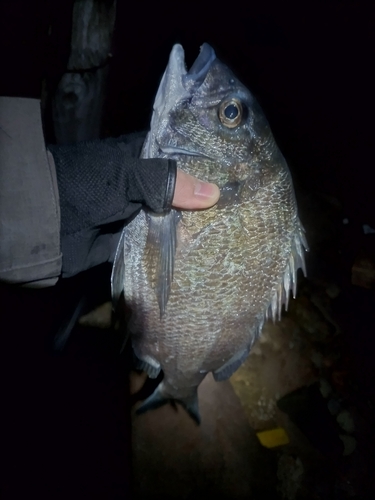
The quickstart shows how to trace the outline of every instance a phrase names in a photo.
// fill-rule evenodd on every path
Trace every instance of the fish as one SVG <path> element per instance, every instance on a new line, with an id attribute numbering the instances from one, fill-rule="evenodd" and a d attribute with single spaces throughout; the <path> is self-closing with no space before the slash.
<path id="1" fill-rule="evenodd" d="M 117 305 L 123 292 L 129 317 L 127 327 L 138 368 L 143 369 L 151 379 L 163 372 L 163 380 L 137 410 L 138 415 L 167 403 L 179 403 L 199 425 L 200 418 L 197 388 L 210 371 L 217 382 L 228 379 L 245 360 L 268 318 L 280 319 L 283 306 L 287 309 L 290 292 L 296 297 L 297 270 L 301 268 L 306 275 L 304 252 L 308 249 L 303 226 L 300 221 L 291 175 L 286 162 L 276 143 L 264 114 L 254 96 L 216 56 L 214 49 L 205 42 L 190 70 L 186 70 L 184 50 L 180 44 L 174 44 L 154 102 L 151 124 L 140 157 L 174 159 L 182 170 L 205 181 L 218 184 L 221 198 L 211 209 L 193 211 L 172 209 L 166 214 L 156 214 L 144 209 L 124 228 L 116 253 L 111 280 L 113 303 Z"/>

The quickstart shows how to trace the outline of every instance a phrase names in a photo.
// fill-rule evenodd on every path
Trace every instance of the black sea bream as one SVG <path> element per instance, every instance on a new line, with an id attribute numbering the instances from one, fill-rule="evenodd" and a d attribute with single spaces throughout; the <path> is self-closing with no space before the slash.
<path id="1" fill-rule="evenodd" d="M 163 371 L 165 377 L 155 391 L 140 407 L 141 412 L 173 400 L 180 402 L 193 418 L 199 422 L 197 388 L 209 371 L 217 381 L 228 379 L 247 357 L 268 316 L 279 317 L 283 304 L 287 305 L 290 290 L 295 294 L 297 269 L 304 266 L 304 232 L 299 220 L 291 176 L 285 160 L 276 144 L 267 121 L 253 95 L 216 56 L 212 48 L 204 43 L 199 56 L 189 71 L 185 68 L 183 48 L 179 45 L 174 46 L 156 97 L 150 131 L 144 145 L 142 156 L 176 159 L 181 169 L 201 179 L 218 184 L 221 191 L 220 200 L 213 208 L 200 211 L 185 211 L 171 210 L 166 216 L 143 211 L 124 228 L 115 260 L 112 279 L 113 298 L 115 302 L 123 291 L 131 316 L 128 326 L 135 355 L 143 369 L 153 378 Z"/>

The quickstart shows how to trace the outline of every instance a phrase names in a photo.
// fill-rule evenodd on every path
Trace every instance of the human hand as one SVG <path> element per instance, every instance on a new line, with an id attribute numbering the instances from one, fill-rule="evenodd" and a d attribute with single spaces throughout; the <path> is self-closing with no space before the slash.
<path id="1" fill-rule="evenodd" d="M 178 169 L 175 161 L 162 159 L 140 159 L 139 155 L 144 141 L 144 134 L 135 134 L 114 139 L 79 143 L 65 146 L 49 146 L 55 160 L 59 192 L 61 215 L 61 245 L 63 257 L 62 276 L 69 277 L 104 262 L 112 261 L 124 222 L 131 217 L 143 206 L 156 213 L 163 213 L 172 207 L 191 210 L 209 208 L 217 202 L 220 194 L 217 186 L 197 179 Z"/>
<path id="2" fill-rule="evenodd" d="M 172 206 L 183 209 L 202 209 L 211 207 L 218 201 L 220 194 L 219 189 L 217 185 L 201 181 L 196 178 L 189 175 L 177 168 L 177 176 L 175 189 Z"/>

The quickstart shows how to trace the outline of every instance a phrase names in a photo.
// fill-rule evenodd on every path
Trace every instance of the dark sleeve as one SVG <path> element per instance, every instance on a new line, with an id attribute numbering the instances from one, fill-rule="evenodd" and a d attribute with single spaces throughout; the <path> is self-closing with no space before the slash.
<path id="1" fill-rule="evenodd" d="M 160 213 L 170 209 L 173 199 L 176 177 L 176 161 L 161 159 L 138 159 L 146 134 L 132 134 L 127 136 L 99 141 L 90 141 L 61 146 L 48 146 L 55 160 L 61 208 L 61 234 L 70 234 L 128 218 L 143 205 L 155 212 Z"/>
<path id="2" fill-rule="evenodd" d="M 98 141 L 90 141 L 61 146 L 48 146 L 55 160 L 60 201 L 61 225 L 62 277 L 69 277 L 94 266 L 112 260 L 124 221 L 136 213 L 144 205 L 157 214 L 170 209 L 173 200 L 177 168 L 175 161 L 163 159 L 139 159 L 145 137 L 145 133 L 130 135 Z"/>
<path id="3" fill-rule="evenodd" d="M 35 99 L 7 97 L 0 97 L 0 281 L 8 283 L 42 288 L 56 284 L 61 271 L 62 261 L 60 242 L 60 210 L 57 181 L 54 162 L 51 154 L 45 148 L 40 109 L 40 101 Z"/>

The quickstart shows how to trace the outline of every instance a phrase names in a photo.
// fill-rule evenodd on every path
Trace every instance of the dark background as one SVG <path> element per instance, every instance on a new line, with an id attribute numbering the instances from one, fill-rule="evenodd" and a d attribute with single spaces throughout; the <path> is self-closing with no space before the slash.
<path id="1" fill-rule="evenodd" d="M 134 2 L 130 5 L 120 1 L 118 5 L 103 132 L 104 136 L 148 128 L 154 97 L 173 43 L 179 42 L 184 46 L 188 65 L 193 62 L 203 42 L 211 43 L 218 55 L 254 93 L 261 103 L 279 144 L 291 167 L 296 180 L 309 190 L 320 190 L 338 198 L 344 206 L 350 221 L 375 225 L 373 170 L 374 95 L 375 75 L 373 68 L 375 40 L 375 9 L 365 2 L 306 2 L 294 5 L 281 2 L 237 2 L 232 8 L 229 2 L 224 8 L 204 3 L 153 3 Z M 0 90 L 2 95 L 40 97 L 42 79 L 46 77 L 51 90 L 65 70 L 69 53 L 72 0 L 52 2 L 4 1 L 0 10 L 2 63 Z"/>
<path id="2" fill-rule="evenodd" d="M 139 2 L 118 4 L 102 136 L 114 135 L 148 128 L 153 100 L 173 44 L 178 42 L 185 46 L 187 65 L 193 62 L 203 41 L 210 43 L 221 60 L 226 63 L 260 101 L 279 145 L 290 166 L 298 192 L 324 194 L 338 202 L 341 216 L 349 219 L 348 232 L 340 241 L 348 255 L 346 281 L 350 281 L 350 266 L 363 240 L 362 224 L 375 228 L 374 154 L 373 150 L 375 73 L 374 69 L 375 23 L 374 9 L 361 2 L 304 2 L 288 6 L 283 2 L 252 2 L 248 0 L 224 4 Z M 114 498 L 126 491 L 130 478 L 122 472 L 129 466 L 129 433 L 126 401 L 126 371 L 118 354 L 118 338 L 111 349 L 102 337 L 97 341 L 82 333 L 64 355 L 41 358 L 40 352 L 48 353 L 50 335 L 63 314 L 68 290 L 71 306 L 82 282 L 82 278 L 36 295 L 28 292 L 6 292 L 1 296 L 4 364 L 6 389 L 3 403 L 8 419 L 3 428 L 8 439 L 5 451 L 7 466 L 3 472 L 4 492 L 38 490 L 44 483 L 46 498 L 57 498 L 56 483 L 61 493 L 83 498 L 90 491 L 91 497 Z M 69 54 L 72 0 L 51 2 L 3 1 L 0 8 L 0 95 L 40 98 L 43 78 L 48 82 L 48 90 L 52 92 L 65 70 Z M 343 321 L 349 325 L 347 333 L 357 354 L 357 364 L 367 366 L 361 377 L 371 381 L 374 324 L 366 317 L 370 300 L 361 291 L 344 295 Z M 314 213 L 305 214 L 306 219 L 314 220 Z"/>

